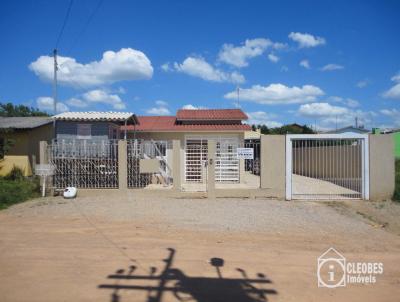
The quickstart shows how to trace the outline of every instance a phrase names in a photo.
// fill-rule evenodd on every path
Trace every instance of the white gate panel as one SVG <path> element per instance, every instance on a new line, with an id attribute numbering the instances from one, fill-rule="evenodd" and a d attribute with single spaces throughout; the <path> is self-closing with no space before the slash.
<path id="1" fill-rule="evenodd" d="M 360 134 L 316 134 L 312 135 L 286 135 L 286 199 L 369 199 L 369 194 L 368 135 Z"/>

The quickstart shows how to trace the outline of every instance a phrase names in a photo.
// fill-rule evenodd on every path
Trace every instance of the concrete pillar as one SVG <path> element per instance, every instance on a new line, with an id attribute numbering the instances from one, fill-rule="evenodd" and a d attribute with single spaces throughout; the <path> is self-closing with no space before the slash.
<path id="1" fill-rule="evenodd" d="M 40 141 L 39 144 L 39 160 L 40 164 L 48 164 L 48 155 L 47 151 L 48 145 L 47 141 Z"/>
<path id="2" fill-rule="evenodd" d="M 119 140 L 118 143 L 118 177 L 119 189 L 126 189 L 128 188 L 127 177 L 127 171 L 128 167 L 127 158 L 127 141 L 125 140 Z"/>
<path id="3" fill-rule="evenodd" d="M 284 135 L 261 135 L 261 144 L 260 148 L 261 164 L 261 176 L 261 188 L 266 189 L 271 189 L 271 194 L 272 194 L 280 198 L 285 198 L 285 188 L 286 180 L 285 176 L 286 172 L 286 160 L 285 155 L 286 141 Z"/>
<path id="4" fill-rule="evenodd" d="M 369 135 L 369 176 L 370 200 L 383 200 L 390 199 L 393 194 L 395 186 L 395 168 L 394 145 L 393 134 L 382 134 L 380 135 Z"/>
<path id="5" fill-rule="evenodd" d="M 179 191 L 181 190 L 181 153 L 181 141 L 179 140 L 173 140 L 173 146 L 172 167 L 173 187 L 174 190 Z"/>
<path id="6" fill-rule="evenodd" d="M 215 198 L 215 162 L 216 144 L 215 140 L 209 138 L 208 143 L 208 155 L 207 176 L 207 194 L 208 198 Z"/>

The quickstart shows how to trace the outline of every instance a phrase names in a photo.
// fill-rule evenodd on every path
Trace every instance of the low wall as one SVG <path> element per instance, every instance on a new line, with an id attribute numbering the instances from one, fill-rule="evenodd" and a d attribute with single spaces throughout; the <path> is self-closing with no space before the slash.
<path id="1" fill-rule="evenodd" d="M 261 135 L 261 189 L 268 189 L 272 196 L 280 198 L 285 198 L 285 183 L 286 161 L 285 157 L 286 151 L 286 143 L 284 135 Z"/>
<path id="2" fill-rule="evenodd" d="M 390 199 L 393 195 L 395 184 L 395 174 L 394 151 L 394 142 L 392 134 L 387 134 L 383 135 L 369 135 L 369 148 L 370 158 L 369 162 L 370 184 L 370 200 L 381 200 Z"/>

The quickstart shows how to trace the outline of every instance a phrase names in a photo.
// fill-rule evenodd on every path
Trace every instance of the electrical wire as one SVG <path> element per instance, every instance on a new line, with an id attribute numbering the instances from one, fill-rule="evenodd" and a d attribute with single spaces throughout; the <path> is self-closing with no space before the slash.
<path id="1" fill-rule="evenodd" d="M 69 55 L 75 47 L 80 38 L 82 37 L 92 21 L 97 12 L 103 4 L 104 0 L 99 0 L 96 7 L 94 9 L 89 17 L 86 21 L 85 25 L 76 37 L 67 52 Z"/>
<path id="2" fill-rule="evenodd" d="M 65 27 L 69 18 L 73 2 L 73 0 L 70 0 L 66 15 L 65 16 L 61 30 L 56 41 L 55 49 L 57 49 L 60 41 L 61 41 L 62 36 L 64 32 Z"/>

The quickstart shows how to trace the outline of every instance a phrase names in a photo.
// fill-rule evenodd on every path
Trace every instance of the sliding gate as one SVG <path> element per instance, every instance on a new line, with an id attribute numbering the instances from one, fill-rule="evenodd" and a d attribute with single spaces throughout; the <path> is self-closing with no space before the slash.
<path id="1" fill-rule="evenodd" d="M 286 199 L 328 199 L 332 200 L 337 199 L 369 199 L 368 135 L 360 134 L 316 134 L 312 135 L 286 135 Z"/>

